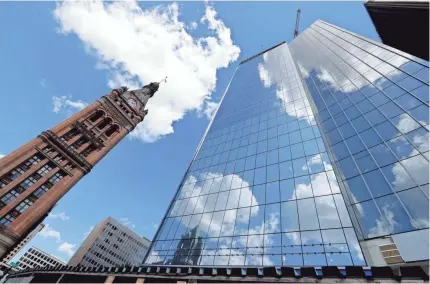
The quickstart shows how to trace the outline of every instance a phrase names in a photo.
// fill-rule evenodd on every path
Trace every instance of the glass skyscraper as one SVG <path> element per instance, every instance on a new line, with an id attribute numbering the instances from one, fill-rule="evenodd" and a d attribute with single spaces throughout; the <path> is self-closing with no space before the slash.
<path id="1" fill-rule="evenodd" d="M 208 129 L 156 235 L 145 264 L 221 266 L 348 266 L 383 265 L 413 261 L 428 260 L 429 193 L 428 184 L 429 71 L 427 62 L 324 22 L 317 21 L 289 44 L 282 43 L 244 61 L 238 67 L 221 102 L 220 106 Z"/>

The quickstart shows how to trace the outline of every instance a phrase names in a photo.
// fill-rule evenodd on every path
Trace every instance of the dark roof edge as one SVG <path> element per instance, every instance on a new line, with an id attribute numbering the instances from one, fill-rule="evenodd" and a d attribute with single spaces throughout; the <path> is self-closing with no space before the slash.
<path id="1" fill-rule="evenodd" d="M 418 9 L 429 9 L 429 1 L 412 1 L 408 0 L 410 1 L 366 1 L 364 4 L 365 7 L 370 8 L 376 8 L 380 7 L 385 8 L 398 8 L 413 9 L 417 8 Z"/>
<path id="2" fill-rule="evenodd" d="M 285 43 L 286 43 L 286 41 L 282 41 L 282 42 L 261 52 L 244 60 L 239 63 L 239 65 L 243 64 L 259 56 L 264 53 L 269 51 Z"/>

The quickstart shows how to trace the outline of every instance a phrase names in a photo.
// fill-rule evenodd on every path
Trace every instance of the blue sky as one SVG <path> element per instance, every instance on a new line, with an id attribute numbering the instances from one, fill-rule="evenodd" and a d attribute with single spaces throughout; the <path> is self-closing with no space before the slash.
<path id="1" fill-rule="evenodd" d="M 85 6 L 72 4 L 9 2 L 2 4 L 0 11 L 0 26 L 9 28 L 0 29 L 0 60 L 3 72 L 0 78 L 3 99 L 0 105 L 0 123 L 2 131 L 0 142 L 0 154 L 6 154 L 63 120 L 86 104 L 95 100 L 121 84 L 136 86 L 169 76 L 169 83 L 161 88 L 150 104 L 148 120 L 113 150 L 59 202 L 52 215 L 45 220 L 49 228 L 34 238 L 27 247 L 32 245 L 67 261 L 91 227 L 109 216 L 120 219 L 139 234 L 152 239 L 203 134 L 215 108 L 239 62 L 284 40 L 291 42 L 293 33 L 297 8 L 301 8 L 300 30 L 304 30 L 318 18 L 378 41 L 378 37 L 362 2 L 216 2 L 208 4 L 201 2 L 178 2 L 174 4 L 167 2 L 140 2 L 136 4 L 111 6 Z"/>

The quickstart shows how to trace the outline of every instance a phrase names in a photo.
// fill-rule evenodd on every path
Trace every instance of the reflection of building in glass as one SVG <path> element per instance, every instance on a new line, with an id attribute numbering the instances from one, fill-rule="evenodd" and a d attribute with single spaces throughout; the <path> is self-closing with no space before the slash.
<path id="1" fill-rule="evenodd" d="M 166 260 L 164 263 L 168 264 L 179 265 L 185 264 L 190 265 L 194 265 L 198 264 L 198 261 L 200 257 L 203 245 L 202 239 L 199 235 L 199 226 L 196 226 L 195 228 L 183 235 L 181 237 L 176 248 L 173 258 L 170 260 Z"/>
<path id="2" fill-rule="evenodd" d="M 203 265 L 289 266 L 362 265 L 378 265 L 427 259 L 428 227 L 428 62 L 419 59 L 361 37 L 318 20 L 289 45 L 284 43 L 242 62 L 237 69 L 217 112 L 165 217 L 145 262 L 150 263 L 185 264 L 193 252 L 186 245 L 181 248 L 181 257 L 177 257 L 178 243 L 184 243 L 182 238 L 198 226 L 202 248 L 193 264 Z"/>

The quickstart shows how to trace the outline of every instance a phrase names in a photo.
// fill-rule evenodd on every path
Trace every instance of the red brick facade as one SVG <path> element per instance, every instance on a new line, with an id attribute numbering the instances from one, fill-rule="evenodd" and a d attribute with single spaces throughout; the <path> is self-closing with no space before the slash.
<path id="1" fill-rule="evenodd" d="M 92 167 L 96 164 L 143 119 L 147 112 L 144 108 L 147 101 L 159 87 L 156 83 L 156 89 L 147 87 L 134 91 L 128 91 L 123 87 L 115 90 L 49 130 L 41 133 L 38 137 L 32 140 L 0 160 L 0 258 L 41 222 L 55 205 L 82 177 L 90 172 Z M 140 96 L 136 95 L 143 92 Z"/>

